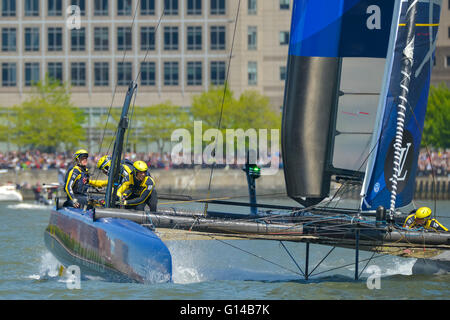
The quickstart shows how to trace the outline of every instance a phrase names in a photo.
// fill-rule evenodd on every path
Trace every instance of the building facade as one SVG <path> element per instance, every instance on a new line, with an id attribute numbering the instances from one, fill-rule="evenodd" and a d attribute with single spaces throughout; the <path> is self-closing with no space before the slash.
<path id="1" fill-rule="evenodd" d="M 84 109 L 88 117 L 86 128 L 89 140 L 94 140 L 100 136 L 96 124 L 103 114 L 107 114 L 109 107 L 121 107 L 127 86 L 131 80 L 136 80 L 139 86 L 136 105 L 141 106 L 162 103 L 169 100 L 174 104 L 187 107 L 191 105 L 192 95 L 205 91 L 212 85 L 223 85 L 226 78 L 231 89 L 237 97 L 245 90 L 254 89 L 268 96 L 274 108 L 279 110 L 283 102 L 292 0 L 39 0 L 0 0 L 0 27 L 1 37 L 0 60 L 1 75 L 0 82 L 0 106 L 9 107 L 19 104 L 26 99 L 33 83 L 44 78 L 46 74 L 71 85 L 72 100 L 75 105 Z M 432 84 L 443 82 L 450 86 L 450 0 L 444 0 Z"/>
<path id="2" fill-rule="evenodd" d="M 433 68 L 431 81 L 432 85 L 438 85 L 443 83 L 450 88 L 450 0 L 442 0 L 442 7 L 441 11 L 440 24 L 438 34 L 434 67 Z"/>

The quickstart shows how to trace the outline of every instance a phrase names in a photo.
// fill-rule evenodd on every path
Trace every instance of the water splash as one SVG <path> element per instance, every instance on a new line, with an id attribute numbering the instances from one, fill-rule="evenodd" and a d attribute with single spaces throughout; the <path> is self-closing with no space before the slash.
<path id="1" fill-rule="evenodd" d="M 16 210 L 27 209 L 50 210 L 48 209 L 51 207 L 42 204 L 30 203 L 21 203 L 17 204 L 11 204 L 7 206 L 7 208 Z"/>

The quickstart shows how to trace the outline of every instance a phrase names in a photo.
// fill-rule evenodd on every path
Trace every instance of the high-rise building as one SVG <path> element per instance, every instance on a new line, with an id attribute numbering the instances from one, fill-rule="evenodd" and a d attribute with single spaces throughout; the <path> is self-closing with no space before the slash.
<path id="1" fill-rule="evenodd" d="M 89 137 L 93 138 L 98 134 L 93 125 L 111 106 L 121 106 L 129 81 L 136 79 L 139 86 L 136 105 L 151 105 L 169 100 L 176 105 L 189 106 L 193 95 L 205 91 L 212 85 L 223 85 L 227 76 L 230 88 L 238 95 L 247 89 L 255 89 L 269 96 L 275 108 L 281 107 L 284 89 L 291 9 L 290 0 L 243 0 L 238 12 L 238 1 L 220 0 L 1 0 L 0 17 L 1 44 L 0 53 L 1 68 L 0 91 L 0 106 L 11 106 L 21 103 L 30 91 L 33 82 L 43 79 L 46 74 L 71 85 L 72 100 L 75 105 L 84 109 L 89 119 L 86 127 Z"/>
<path id="2" fill-rule="evenodd" d="M 254 89 L 269 97 L 273 108 L 279 110 L 283 100 L 292 6 L 292 0 L 52 0 L 0 0 L 0 28 L 1 36 L 0 59 L 1 76 L 0 81 L 0 106 L 8 107 L 21 103 L 30 91 L 33 82 L 43 79 L 46 74 L 71 85 L 72 100 L 75 105 L 84 109 L 88 117 L 86 128 L 89 140 L 95 139 L 100 134 L 95 124 L 102 114 L 106 114 L 110 106 L 121 107 L 129 81 L 136 79 L 139 86 L 136 105 L 140 106 L 156 104 L 170 100 L 173 104 L 188 107 L 191 103 L 192 95 L 205 91 L 212 85 L 223 85 L 227 76 L 230 89 L 238 96 L 245 90 Z M 450 86 L 450 0 L 443 0 L 441 21 L 432 84 L 443 82 Z"/>

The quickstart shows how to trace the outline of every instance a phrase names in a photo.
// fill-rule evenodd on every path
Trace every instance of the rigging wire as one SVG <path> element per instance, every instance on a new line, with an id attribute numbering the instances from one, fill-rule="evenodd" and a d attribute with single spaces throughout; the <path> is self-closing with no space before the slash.
<path id="1" fill-rule="evenodd" d="M 228 81 L 233 51 L 238 20 L 239 20 L 239 15 L 241 3 L 241 0 L 238 1 L 238 2 L 234 28 L 231 46 L 228 62 L 227 70 L 225 79 L 223 96 L 222 97 L 221 107 L 219 116 L 217 130 L 217 134 L 215 138 L 215 142 L 214 151 L 217 147 L 218 134 L 221 128 L 222 119 L 225 99 L 228 86 Z M 208 185 L 208 198 L 210 194 L 213 172 L 215 167 L 216 161 L 213 161 L 210 172 L 209 180 Z M 208 203 L 205 203 L 204 210 L 204 214 L 206 217 L 208 207 Z"/>

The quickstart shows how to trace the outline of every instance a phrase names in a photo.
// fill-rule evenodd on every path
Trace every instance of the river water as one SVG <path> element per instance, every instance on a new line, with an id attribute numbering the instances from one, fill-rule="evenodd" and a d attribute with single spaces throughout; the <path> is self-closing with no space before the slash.
<path id="1" fill-rule="evenodd" d="M 83 278 L 78 289 L 71 289 L 66 278 L 58 276 L 58 262 L 45 247 L 43 234 L 49 219 L 50 208 L 29 202 L 0 204 L 0 298 L 10 300 L 53 299 L 57 300 L 76 299 L 86 300 L 101 299 L 126 300 L 130 299 L 161 300 L 246 300 L 357 299 L 396 299 L 405 300 L 416 299 L 437 300 L 450 298 L 450 275 L 428 276 L 412 275 L 411 270 L 415 260 L 389 256 L 374 257 L 368 267 L 374 265 L 382 272 L 378 288 L 369 288 L 370 272 L 364 271 L 359 280 L 354 281 L 354 250 L 336 248 L 315 271 L 316 275 L 307 281 L 303 279 L 296 264 L 304 268 L 305 244 L 284 242 L 289 254 L 278 241 L 225 240 L 168 242 L 173 259 L 173 282 L 158 284 L 113 283 L 93 278 Z M 330 246 L 310 245 L 310 270 L 329 252 Z M 450 223 L 450 201 L 439 201 L 436 205 L 439 221 L 449 227 Z M 367 259 L 372 255 L 368 252 L 360 252 L 360 260 Z M 417 205 L 429 205 L 434 209 L 434 203 L 421 202 Z M 284 203 L 273 198 L 270 203 Z M 360 271 L 366 264 L 361 262 Z M 288 255 L 295 257 L 296 263 Z"/>

